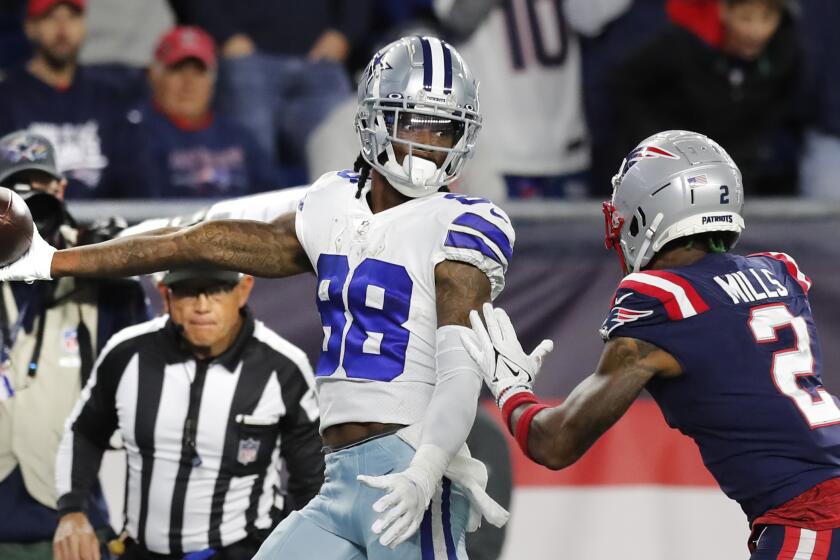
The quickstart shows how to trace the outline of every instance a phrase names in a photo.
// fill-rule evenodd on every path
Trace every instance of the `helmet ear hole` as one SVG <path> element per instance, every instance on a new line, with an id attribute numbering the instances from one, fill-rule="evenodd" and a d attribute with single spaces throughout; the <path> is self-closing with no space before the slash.
<path id="1" fill-rule="evenodd" d="M 634 237 L 638 234 L 639 230 L 638 217 L 634 216 L 629 226 L 629 231 L 630 235 Z"/>

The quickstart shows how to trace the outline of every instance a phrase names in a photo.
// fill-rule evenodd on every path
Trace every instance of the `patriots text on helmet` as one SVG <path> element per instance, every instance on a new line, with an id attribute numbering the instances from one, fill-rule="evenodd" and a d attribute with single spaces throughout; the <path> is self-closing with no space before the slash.
<path id="1" fill-rule="evenodd" d="M 734 223 L 734 219 L 732 215 L 714 215 L 710 216 L 702 216 L 702 223 L 703 225 L 715 223 Z"/>

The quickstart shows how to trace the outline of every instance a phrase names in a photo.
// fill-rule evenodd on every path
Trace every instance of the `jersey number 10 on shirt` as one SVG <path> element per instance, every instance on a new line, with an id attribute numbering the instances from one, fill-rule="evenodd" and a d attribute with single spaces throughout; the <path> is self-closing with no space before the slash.
<path id="1" fill-rule="evenodd" d="M 321 254 L 317 262 L 318 285 L 316 300 L 324 331 L 322 350 L 316 370 L 316 376 L 330 376 L 342 365 L 348 377 L 390 382 L 403 372 L 410 332 L 402 325 L 408 320 L 413 283 L 405 267 L 372 258 L 365 259 L 350 273 L 348 258 L 344 255 Z M 346 306 L 343 293 L 348 280 Z"/>

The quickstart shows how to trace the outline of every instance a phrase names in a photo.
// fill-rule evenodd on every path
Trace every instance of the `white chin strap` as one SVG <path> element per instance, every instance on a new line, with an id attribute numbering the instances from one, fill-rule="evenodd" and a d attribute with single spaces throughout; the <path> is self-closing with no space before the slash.
<path id="1" fill-rule="evenodd" d="M 653 238 L 660 224 L 664 217 L 662 213 L 657 214 L 652 223 L 645 233 L 645 239 L 633 263 L 632 272 L 638 272 L 641 268 L 643 259 L 644 259 L 648 249 L 651 246 Z"/>

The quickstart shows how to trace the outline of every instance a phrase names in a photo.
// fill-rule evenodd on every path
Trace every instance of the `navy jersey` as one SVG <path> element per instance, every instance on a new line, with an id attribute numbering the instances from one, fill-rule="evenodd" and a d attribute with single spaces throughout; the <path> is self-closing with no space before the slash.
<path id="1" fill-rule="evenodd" d="M 840 476 L 840 410 L 837 399 L 826 392 L 821 383 L 821 351 L 807 296 L 811 283 L 789 256 L 781 253 L 763 253 L 746 257 L 730 254 L 709 254 L 693 265 L 670 270 L 633 273 L 624 278 L 616 292 L 612 308 L 601 329 L 602 338 L 629 337 L 647 341 L 670 353 L 682 365 L 683 375 L 677 378 L 652 380 L 647 387 L 669 424 L 697 442 L 703 461 L 728 496 L 738 502 L 750 520 L 827 479 Z"/>
<path id="2" fill-rule="evenodd" d="M 143 164 L 137 157 L 136 149 L 138 144 L 137 112 L 133 110 L 132 100 L 126 91 L 120 90 L 82 68 L 78 69 L 70 86 L 62 90 L 54 88 L 34 76 L 23 67 L 8 72 L 0 84 L 0 136 L 23 128 L 48 138 L 56 148 L 58 169 L 69 179 L 65 197 L 69 200 L 83 198 L 142 198 L 149 194 L 139 179 Z"/>
<path id="3" fill-rule="evenodd" d="M 249 131 L 216 115 L 203 128 L 187 129 L 180 127 L 148 102 L 141 109 L 140 137 L 141 141 L 136 150 L 147 158 L 143 167 L 143 181 L 157 198 L 211 198 L 244 196 L 269 189 L 284 186 L 269 157 L 263 153 Z"/>

